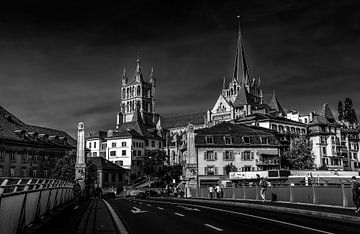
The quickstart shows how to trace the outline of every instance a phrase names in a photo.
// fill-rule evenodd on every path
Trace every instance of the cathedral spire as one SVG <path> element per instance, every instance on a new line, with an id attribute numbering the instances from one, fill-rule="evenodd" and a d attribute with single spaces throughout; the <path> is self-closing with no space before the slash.
<path id="1" fill-rule="evenodd" d="M 226 77 L 224 75 L 223 82 L 223 88 L 221 89 L 225 90 L 226 88 Z"/>
<path id="2" fill-rule="evenodd" d="M 137 59 L 137 64 L 134 76 L 134 81 L 137 82 L 142 82 L 143 80 L 143 78 L 140 66 L 140 60 L 139 55 Z"/>
<path id="3" fill-rule="evenodd" d="M 154 73 L 154 69 L 152 66 L 149 78 L 149 82 L 153 85 L 155 85 L 155 78 Z"/>
<path id="4" fill-rule="evenodd" d="M 249 85 L 249 79 L 248 68 L 245 55 L 244 44 L 242 39 L 241 30 L 240 20 L 240 16 L 237 16 L 238 20 L 239 28 L 237 44 L 235 59 L 234 70 L 234 76 L 233 78 L 240 82 L 240 78 L 241 76 L 241 81 L 242 83 L 243 81 L 244 85 Z"/>
<path id="5" fill-rule="evenodd" d="M 124 67 L 122 78 L 122 86 L 126 86 L 128 81 L 127 78 L 126 72 L 126 68 Z"/>

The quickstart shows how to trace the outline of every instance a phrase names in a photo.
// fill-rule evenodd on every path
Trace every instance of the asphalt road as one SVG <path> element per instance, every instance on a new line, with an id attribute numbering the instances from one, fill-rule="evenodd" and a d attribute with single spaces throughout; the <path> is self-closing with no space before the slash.
<path id="1" fill-rule="evenodd" d="M 287 233 L 295 234 L 296 233 L 360 233 L 360 224 L 358 225 L 339 221 L 331 221 L 323 219 L 279 212 L 251 209 L 231 206 L 199 203 L 183 200 L 169 201 L 129 199 L 121 199 L 110 200 L 109 202 L 128 230 L 131 234 L 144 233 L 211 233 Z"/>

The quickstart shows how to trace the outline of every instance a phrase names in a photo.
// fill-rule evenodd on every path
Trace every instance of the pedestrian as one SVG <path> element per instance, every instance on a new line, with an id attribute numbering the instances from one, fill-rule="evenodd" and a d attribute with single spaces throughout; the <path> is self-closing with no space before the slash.
<path id="1" fill-rule="evenodd" d="M 211 184 L 208 190 L 209 190 L 210 199 L 213 199 L 214 188 Z"/>
<path id="2" fill-rule="evenodd" d="M 268 186 L 268 182 L 265 180 L 266 179 L 262 177 L 259 184 L 260 186 L 260 195 L 264 203 L 266 200 L 266 194 Z"/>
<path id="3" fill-rule="evenodd" d="M 353 201 L 354 205 L 355 203 L 356 208 L 355 213 L 358 214 L 360 210 L 360 182 L 358 181 L 357 180 L 355 176 L 353 176 L 352 179 L 352 187 Z"/>
<path id="4" fill-rule="evenodd" d="M 78 208 L 80 193 L 81 195 L 81 188 L 79 183 L 78 180 L 75 180 L 75 184 L 73 186 L 73 192 L 75 200 L 75 205 L 74 209 L 77 209 Z"/>
<path id="5" fill-rule="evenodd" d="M 218 183 L 215 187 L 216 195 L 217 195 L 217 199 L 219 199 L 221 195 L 221 188 L 219 184 Z"/>

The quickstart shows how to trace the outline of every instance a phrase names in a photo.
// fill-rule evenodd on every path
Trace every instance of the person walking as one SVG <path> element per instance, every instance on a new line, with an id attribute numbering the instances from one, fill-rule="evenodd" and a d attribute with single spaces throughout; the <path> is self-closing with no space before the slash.
<path id="1" fill-rule="evenodd" d="M 357 180 L 355 176 L 353 176 L 352 179 L 352 187 L 353 201 L 354 205 L 355 203 L 356 208 L 355 213 L 358 214 L 360 210 L 360 182 L 358 181 Z"/>
<path id="2" fill-rule="evenodd" d="M 214 187 L 211 185 L 210 184 L 208 191 L 209 191 L 210 199 L 213 199 Z"/>
<path id="3" fill-rule="evenodd" d="M 266 179 L 262 177 L 259 184 L 260 186 L 260 195 L 264 203 L 266 200 L 266 194 L 268 186 L 268 182 L 265 180 Z"/>
<path id="4" fill-rule="evenodd" d="M 217 184 L 215 188 L 217 197 L 217 199 L 219 199 L 221 195 L 221 188 L 219 184 Z"/>

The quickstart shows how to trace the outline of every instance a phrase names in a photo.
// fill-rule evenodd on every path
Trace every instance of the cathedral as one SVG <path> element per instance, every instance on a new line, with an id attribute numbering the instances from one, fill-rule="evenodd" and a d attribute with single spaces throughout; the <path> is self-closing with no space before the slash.
<path id="1" fill-rule="evenodd" d="M 255 113 L 270 114 L 283 117 L 285 113 L 276 97 L 275 91 L 269 103 L 265 105 L 263 98 L 263 91 L 260 77 L 259 79 L 251 78 L 249 71 L 245 53 L 244 44 L 242 37 L 240 25 L 239 23 L 239 28 L 233 74 L 229 83 L 227 84 L 226 78 L 224 77 L 222 90 L 213 108 L 208 110 L 207 113 L 206 119 L 209 125 L 214 125 L 226 121 L 230 121 L 250 115 Z"/>

